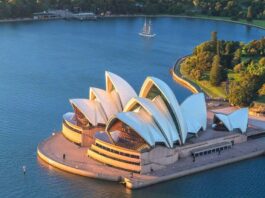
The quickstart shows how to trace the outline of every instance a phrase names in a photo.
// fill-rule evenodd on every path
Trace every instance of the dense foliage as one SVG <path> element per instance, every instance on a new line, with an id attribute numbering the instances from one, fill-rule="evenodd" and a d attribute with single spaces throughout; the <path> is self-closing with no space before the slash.
<path id="1" fill-rule="evenodd" d="M 255 19 L 265 19 L 265 0 L 173 0 L 101 0 L 0 0 L 0 18 L 28 17 L 32 15 L 32 13 L 49 9 L 65 9 L 74 10 L 77 8 L 83 11 L 91 11 L 99 14 L 108 11 L 114 14 L 183 14 L 187 15 L 200 14 L 212 16 L 228 16 L 235 20 L 241 18 L 250 20 Z"/>
<path id="2" fill-rule="evenodd" d="M 198 45 L 191 56 L 185 59 L 181 66 L 186 75 L 187 75 L 193 79 L 200 81 L 208 81 L 213 86 L 221 86 L 223 83 L 228 89 L 227 97 L 231 104 L 243 106 L 248 105 L 259 95 L 265 95 L 265 38 L 258 40 L 250 41 L 252 42 L 246 44 L 235 41 L 218 41 L 213 33 L 211 40 Z"/>

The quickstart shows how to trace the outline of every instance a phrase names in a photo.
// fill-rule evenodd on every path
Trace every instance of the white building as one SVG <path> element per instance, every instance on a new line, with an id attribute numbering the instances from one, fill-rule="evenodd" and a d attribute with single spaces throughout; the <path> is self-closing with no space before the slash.
<path id="1" fill-rule="evenodd" d="M 68 112 L 63 117 L 63 126 L 62 132 L 65 137 L 71 141 L 84 146 L 89 146 L 87 155 L 96 160 L 115 167 L 137 172 L 148 172 L 154 169 L 158 169 L 165 165 L 171 164 L 178 160 L 179 152 L 176 150 L 186 143 L 188 134 L 197 134 L 199 131 L 206 130 L 207 124 L 207 112 L 205 98 L 203 93 L 194 94 L 190 96 L 180 104 L 175 95 L 168 85 L 161 80 L 154 77 L 147 77 L 142 86 L 138 96 L 135 91 L 129 83 L 119 76 L 110 72 L 106 72 L 105 75 L 106 86 L 105 90 L 97 88 L 90 88 L 89 95 L 89 99 L 71 99 L 70 102 L 73 108 L 74 112 Z M 242 132 L 246 131 L 247 124 L 246 110 L 244 109 L 227 116 L 216 113 L 215 119 L 219 122 L 223 122 L 229 131 L 235 128 L 240 128 Z M 244 124 L 240 123 L 243 119 Z"/>
<path id="2" fill-rule="evenodd" d="M 238 129 L 243 133 L 244 133 L 247 131 L 248 121 L 248 108 L 241 108 L 227 115 L 225 114 L 217 113 L 214 115 L 213 124 L 213 128 L 223 130 L 227 130 L 231 132 Z"/>

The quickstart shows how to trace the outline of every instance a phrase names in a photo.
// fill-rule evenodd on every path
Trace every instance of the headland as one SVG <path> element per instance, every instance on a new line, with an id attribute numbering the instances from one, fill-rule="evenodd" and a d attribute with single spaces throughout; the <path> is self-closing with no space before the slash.
<path id="1" fill-rule="evenodd" d="M 66 139 L 60 131 L 39 144 L 37 152 L 39 157 L 47 163 L 57 168 L 70 173 L 91 178 L 100 179 L 125 184 L 126 187 L 132 189 L 136 189 L 145 187 L 170 180 L 208 170 L 233 163 L 263 155 L 265 155 L 265 129 L 252 126 L 251 127 L 246 135 L 236 134 L 230 134 L 226 132 L 214 132 L 210 129 L 200 134 L 199 135 L 200 140 L 190 140 L 190 143 L 185 146 L 179 151 L 182 155 L 179 160 L 172 164 L 166 166 L 162 169 L 146 174 L 133 173 L 133 177 L 130 171 L 127 171 L 115 168 L 97 161 L 87 156 L 88 147 L 81 147 Z M 210 148 L 218 142 L 221 143 L 226 142 L 229 140 L 237 140 L 238 142 L 230 148 L 223 150 L 219 155 L 218 151 L 198 157 L 193 162 L 193 157 L 188 153 L 192 150 L 197 149 Z M 213 132 L 215 135 L 208 137 L 209 133 Z M 251 119 L 250 123 L 256 122 L 256 119 Z M 213 113 L 209 112 L 209 116 L 213 116 Z M 256 138 L 261 135 L 264 135 L 264 137 Z M 260 125 L 264 121 L 258 121 Z M 67 155 L 63 160 L 63 154 Z"/>
<path id="2" fill-rule="evenodd" d="M 38 145 L 37 153 L 40 158 L 51 165 L 67 172 L 87 177 L 122 183 L 128 188 L 137 189 L 222 166 L 265 154 L 265 127 L 264 120 L 253 117 L 248 118 L 248 110 L 228 107 L 222 108 L 215 108 L 207 106 L 203 94 L 195 92 L 195 88 L 188 88 L 195 93 L 179 105 L 173 93 L 167 85 L 162 81 L 153 77 L 147 77 L 138 97 L 133 89 L 125 80 L 113 73 L 106 72 L 106 91 L 95 88 L 90 88 L 90 99 L 71 99 L 70 101 L 75 113 L 66 113 L 63 117 L 62 131 L 56 133 Z M 184 86 L 190 86 L 189 82 L 181 81 Z"/>

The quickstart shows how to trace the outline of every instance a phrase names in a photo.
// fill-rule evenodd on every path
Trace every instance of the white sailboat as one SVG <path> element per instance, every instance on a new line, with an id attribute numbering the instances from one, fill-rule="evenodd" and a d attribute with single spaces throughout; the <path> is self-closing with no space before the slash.
<path id="1" fill-rule="evenodd" d="M 139 33 L 139 35 L 145 37 L 150 37 L 148 38 L 156 36 L 156 34 L 152 33 L 151 26 L 151 20 L 149 20 L 148 24 L 146 19 L 145 17 L 145 22 L 143 27 L 142 32 Z"/>

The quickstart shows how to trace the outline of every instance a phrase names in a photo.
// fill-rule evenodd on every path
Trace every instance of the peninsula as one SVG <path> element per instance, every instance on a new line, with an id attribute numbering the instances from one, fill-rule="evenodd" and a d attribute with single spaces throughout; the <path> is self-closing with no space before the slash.
<path id="1" fill-rule="evenodd" d="M 204 93 L 194 93 L 180 104 L 171 88 L 164 81 L 151 76 L 146 78 L 138 95 L 128 82 L 119 76 L 110 72 L 105 72 L 106 90 L 91 87 L 89 91 L 89 99 L 73 99 L 69 100 L 74 111 L 63 114 L 62 129 L 38 145 L 37 154 L 42 160 L 55 167 L 74 174 L 123 183 L 128 188 L 135 189 L 140 188 L 205 170 L 257 156 L 265 153 L 265 146 L 264 142 L 265 128 L 263 120 L 258 120 L 254 118 L 248 118 L 248 108 L 237 109 L 233 108 L 213 109 L 207 107 Z M 188 84 L 181 83 L 188 88 Z"/>
<path id="2" fill-rule="evenodd" d="M 182 59 L 174 68 L 174 72 L 179 74 L 183 77 L 200 87 L 210 98 L 221 99 L 227 100 L 231 105 L 248 106 L 253 107 L 251 110 L 264 115 L 265 81 L 265 60 L 264 56 L 265 52 L 265 38 L 260 38 L 262 39 L 252 41 L 248 43 L 244 43 L 237 41 L 228 41 L 218 40 L 217 36 L 217 32 L 212 32 L 212 36 L 210 41 L 207 41 L 195 47 L 192 54 Z"/>

